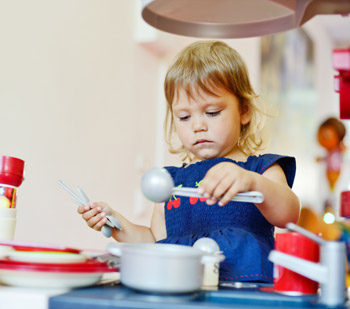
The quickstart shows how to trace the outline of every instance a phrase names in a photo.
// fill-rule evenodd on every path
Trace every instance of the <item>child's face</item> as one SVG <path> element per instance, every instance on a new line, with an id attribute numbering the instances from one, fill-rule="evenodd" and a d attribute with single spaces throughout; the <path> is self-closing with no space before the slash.
<path id="1" fill-rule="evenodd" d="M 236 154 L 240 153 L 237 144 L 241 131 L 241 125 L 247 124 L 250 120 L 250 111 L 240 112 L 239 100 L 236 96 L 224 90 L 217 92 L 218 96 L 210 95 L 200 90 L 193 98 L 189 98 L 183 89 L 179 89 L 173 103 L 173 113 L 175 128 L 178 136 L 183 145 L 198 159 L 204 160 L 217 157 L 229 157 L 234 158 Z"/>

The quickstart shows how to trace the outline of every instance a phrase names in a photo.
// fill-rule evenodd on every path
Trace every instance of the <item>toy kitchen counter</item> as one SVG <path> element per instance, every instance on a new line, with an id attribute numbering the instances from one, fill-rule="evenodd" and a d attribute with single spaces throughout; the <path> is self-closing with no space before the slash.
<path id="1" fill-rule="evenodd" d="M 202 290 L 196 293 L 191 294 L 171 295 L 146 294 L 132 290 L 121 285 L 109 285 L 80 289 L 73 290 L 67 293 L 55 296 L 49 298 L 49 309 L 82 309 L 137 308 L 141 309 L 146 308 L 190 308 L 212 309 L 227 308 L 281 308 L 285 309 L 292 308 L 350 308 L 349 301 L 342 306 L 334 307 L 328 307 L 319 303 L 319 297 L 315 295 L 294 296 L 275 293 L 271 285 L 243 284 L 237 283 L 235 284 L 221 284 L 218 290 Z"/>

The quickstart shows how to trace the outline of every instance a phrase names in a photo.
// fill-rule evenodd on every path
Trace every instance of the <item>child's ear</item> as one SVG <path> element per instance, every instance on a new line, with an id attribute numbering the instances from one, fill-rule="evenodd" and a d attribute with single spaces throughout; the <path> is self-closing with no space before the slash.
<path id="1" fill-rule="evenodd" d="M 251 119 L 251 110 L 249 106 L 245 101 L 241 106 L 241 125 L 245 125 L 249 123 Z"/>

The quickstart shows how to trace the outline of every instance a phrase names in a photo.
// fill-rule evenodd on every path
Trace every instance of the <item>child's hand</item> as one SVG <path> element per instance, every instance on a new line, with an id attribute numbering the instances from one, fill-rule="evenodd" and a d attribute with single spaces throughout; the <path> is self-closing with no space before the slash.
<path id="1" fill-rule="evenodd" d="M 108 204 L 101 202 L 95 203 L 91 203 L 91 202 L 88 204 L 83 206 L 79 206 L 78 209 L 78 213 L 82 215 L 83 219 L 87 222 L 88 226 L 98 231 L 100 231 L 103 226 L 107 221 L 106 216 L 107 215 L 111 214 L 112 210 L 108 205 Z"/>
<path id="2" fill-rule="evenodd" d="M 210 168 L 203 179 L 199 188 L 199 193 L 204 195 L 207 198 L 206 203 L 209 205 L 214 205 L 219 199 L 219 206 L 223 206 L 227 204 L 237 193 L 242 192 L 249 191 L 252 185 L 254 178 L 254 173 L 250 171 L 244 169 L 233 163 L 229 162 L 222 162 Z"/>

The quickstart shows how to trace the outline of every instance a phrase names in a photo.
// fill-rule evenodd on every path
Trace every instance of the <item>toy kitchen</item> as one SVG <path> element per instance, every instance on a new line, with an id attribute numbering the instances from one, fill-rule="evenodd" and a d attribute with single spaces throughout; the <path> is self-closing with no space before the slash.
<path id="1" fill-rule="evenodd" d="M 0 308 L 37 308 L 64 309 L 149 308 L 341 308 L 350 308 L 349 293 L 346 280 L 347 266 L 347 249 L 344 241 L 329 241 L 293 223 L 286 225 L 298 247 L 306 249 L 300 256 L 289 248 L 277 248 L 269 253 L 269 259 L 274 265 L 275 272 L 279 273 L 279 281 L 271 284 L 250 281 L 240 282 L 219 281 L 218 268 L 224 257 L 214 240 L 201 238 L 191 247 L 172 245 L 110 243 L 103 254 L 85 252 L 78 249 L 44 244 L 0 240 L 0 247 L 11 248 L 6 258 L 0 261 L 1 280 L 6 286 L 0 286 Z M 349 19 L 350 0 L 202 0 L 149 0 L 144 2 L 142 17 L 148 24 L 160 30 L 179 35 L 203 38 L 242 38 L 272 34 L 300 27 L 314 16 L 320 14 L 340 14 Z M 334 90 L 339 93 L 340 109 L 340 119 L 350 119 L 350 49 L 338 49 L 333 52 L 333 66 L 340 74 L 334 77 Z M 199 194 L 187 188 L 174 188 L 168 176 L 154 170 L 150 175 L 146 173 L 141 184 L 142 190 L 150 200 L 158 202 L 166 200 L 177 190 L 177 195 L 192 196 Z M 77 202 L 84 205 L 89 201 L 85 193 L 79 188 L 77 193 L 62 182 L 61 186 L 72 195 Z M 106 237 L 110 237 L 110 228 L 122 228 L 116 218 L 110 217 L 102 231 Z M 0 175 L 6 168 L 10 175 L 14 164 L 18 171 L 18 161 L 7 158 L 2 163 Z M 238 199 L 258 202 L 263 197 L 256 193 L 237 195 Z M 15 189 L 20 185 L 21 179 L 15 183 L 7 178 L 0 183 L 7 183 L 6 188 Z M 242 23 L 241 10 L 249 13 Z M 251 8 L 254 1 L 254 10 L 246 8 L 248 2 Z M 17 176 L 21 178 L 23 167 Z M 11 191 L 13 195 L 15 201 L 15 191 Z M 195 12 L 188 7 L 196 8 Z M 17 303 L 12 300 L 18 298 Z"/>

